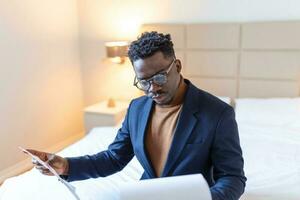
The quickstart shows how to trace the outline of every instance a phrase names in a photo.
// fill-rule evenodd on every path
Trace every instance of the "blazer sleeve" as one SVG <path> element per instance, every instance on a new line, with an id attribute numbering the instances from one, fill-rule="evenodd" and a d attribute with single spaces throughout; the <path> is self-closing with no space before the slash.
<path id="1" fill-rule="evenodd" d="M 226 107 L 223 112 L 217 125 L 216 130 L 215 137 L 213 143 L 212 152 L 211 156 L 213 167 L 213 176 L 216 183 L 210 188 L 213 200 L 238 200 L 244 191 L 246 179 L 243 169 L 244 165 L 240 144 L 237 124 L 235 118 L 234 110 L 230 107 Z"/>
<path id="2" fill-rule="evenodd" d="M 119 171 L 123 169 L 133 157 L 134 155 L 133 149 L 131 141 L 130 136 L 128 121 L 130 109 L 130 105 L 126 115 L 126 116 L 122 124 L 122 126 L 119 130 L 113 142 L 109 146 L 107 150 L 98 153 L 93 155 L 88 155 L 77 157 L 73 157 L 67 158 L 69 163 L 69 172 L 68 176 L 64 176 L 62 177 L 68 181 L 82 180 L 91 178 L 104 177 L 110 175 Z"/>

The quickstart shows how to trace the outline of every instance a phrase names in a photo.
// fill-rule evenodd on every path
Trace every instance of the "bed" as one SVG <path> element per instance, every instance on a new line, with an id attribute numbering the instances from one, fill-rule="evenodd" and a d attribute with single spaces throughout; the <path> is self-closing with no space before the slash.
<path id="1" fill-rule="evenodd" d="M 240 200 L 300 200 L 300 105 L 300 98 L 287 99 L 286 97 L 280 99 L 236 99 L 236 115 L 240 132 L 240 136 L 241 144 L 245 161 L 245 171 L 248 179 L 245 193 Z M 21 175 L 7 180 L 0 189 L 0 200 L 37 199 L 72 199 L 72 197 L 63 185 L 58 182 L 55 177 L 49 177 L 41 175 L 37 170 L 33 169 Z M 77 189 L 78 194 L 81 199 L 86 199 L 90 200 L 97 199 L 114 199 L 114 195 L 120 185 L 125 183 L 139 180 L 143 170 L 135 157 L 123 171 L 105 178 L 90 179 L 85 181 L 71 182 Z M 117 131 L 118 127 L 100 127 L 94 129 L 84 138 L 60 152 L 59 155 L 64 156 L 75 156 L 85 154 L 92 154 L 105 149 L 114 138 Z"/>
<path id="2" fill-rule="evenodd" d="M 300 98 L 273 98 L 271 99 L 242 99 L 236 100 L 236 116 L 239 128 L 241 145 L 245 161 L 245 172 L 248 179 L 245 193 L 241 199 L 244 200 L 300 200 L 300 108 Z"/>
<path id="3" fill-rule="evenodd" d="M 236 116 L 239 128 L 241 144 L 245 161 L 245 172 L 248 179 L 245 193 L 240 200 L 300 200 L 300 105 L 299 101 L 300 91 L 300 45 L 299 40 L 300 22 L 234 23 L 188 24 L 147 24 L 142 27 L 142 31 L 151 30 L 156 30 L 160 32 L 171 33 L 175 46 L 176 56 L 183 62 L 183 74 L 199 87 L 216 95 L 230 97 L 235 104 Z M 37 199 L 73 199 L 69 193 L 54 177 L 47 177 L 40 174 L 34 169 L 23 174 L 6 180 L 0 188 L 0 200 Z M 83 199 L 110 199 L 121 184 L 130 181 L 138 181 L 143 171 L 135 157 L 123 171 L 108 177 L 76 182 L 72 183 L 77 189 L 78 195 Z M 85 154 L 91 154 L 105 149 L 113 139 L 119 127 L 102 127 L 95 128 L 83 139 L 63 150 L 59 154 L 63 156 L 75 156 Z M 286 98 L 269 99 L 270 97 L 290 97 Z"/>
<path id="4" fill-rule="evenodd" d="M 42 176 L 34 167 L 33 169 L 19 176 L 6 180 L 0 188 L 0 200 L 34 199 L 38 200 L 42 199 L 46 200 L 49 199 L 73 199 L 73 198 L 67 189 L 54 177 Z M 84 181 L 73 182 L 72 185 L 76 187 L 76 191 L 81 199 L 93 200 L 100 199 L 111 199 L 115 189 L 117 189 L 118 185 L 125 182 L 139 180 L 143 170 L 135 157 L 123 171 L 105 178 L 91 179 Z M 117 131 L 118 127 L 101 127 L 97 128 L 94 128 L 87 136 L 57 154 L 64 156 L 73 156 L 96 153 L 107 148 L 109 144 L 114 138 Z"/>

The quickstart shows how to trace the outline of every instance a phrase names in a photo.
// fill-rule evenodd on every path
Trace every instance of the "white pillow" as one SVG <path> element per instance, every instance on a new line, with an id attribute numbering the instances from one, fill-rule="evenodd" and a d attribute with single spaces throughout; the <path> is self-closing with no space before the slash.
<path id="1" fill-rule="evenodd" d="M 259 99 L 248 99 L 236 99 L 236 118 L 239 123 L 253 123 L 267 125 L 274 125 L 290 127 L 300 127 L 300 98 L 281 98 Z"/>
<path id="2" fill-rule="evenodd" d="M 231 105 L 231 101 L 230 97 L 220 96 L 216 96 L 224 102 L 230 105 Z"/>

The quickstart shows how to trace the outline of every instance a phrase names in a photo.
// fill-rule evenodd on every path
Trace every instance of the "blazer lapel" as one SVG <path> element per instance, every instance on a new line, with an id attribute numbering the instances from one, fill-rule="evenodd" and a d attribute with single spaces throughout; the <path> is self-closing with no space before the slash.
<path id="1" fill-rule="evenodd" d="M 149 159 L 148 158 L 147 153 L 145 149 L 145 139 L 146 129 L 150 116 L 153 104 L 153 100 L 152 99 L 148 99 L 142 111 L 140 116 L 141 116 L 140 122 L 138 130 L 138 136 L 139 134 L 138 140 L 138 144 L 141 151 L 141 157 L 145 170 L 151 177 L 155 177 L 155 174 L 153 168 Z"/>
<path id="2" fill-rule="evenodd" d="M 197 120 L 195 113 L 198 112 L 199 107 L 199 103 L 195 97 L 195 91 L 194 87 L 190 82 L 187 92 L 183 106 L 179 117 L 173 138 L 173 139 L 169 152 L 165 166 L 161 175 L 163 177 L 168 176 L 168 174 L 171 169 L 178 158 L 184 147 L 193 129 L 196 124 Z"/>

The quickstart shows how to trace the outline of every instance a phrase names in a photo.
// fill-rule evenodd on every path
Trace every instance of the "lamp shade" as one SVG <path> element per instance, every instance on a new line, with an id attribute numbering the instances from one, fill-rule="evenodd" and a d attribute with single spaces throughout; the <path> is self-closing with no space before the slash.
<path id="1" fill-rule="evenodd" d="M 119 63 L 120 63 L 124 62 L 125 58 L 127 55 L 129 43 L 124 41 L 125 42 L 109 42 L 105 43 L 106 49 L 106 51 L 107 57 L 112 59 L 112 61 Z"/>

